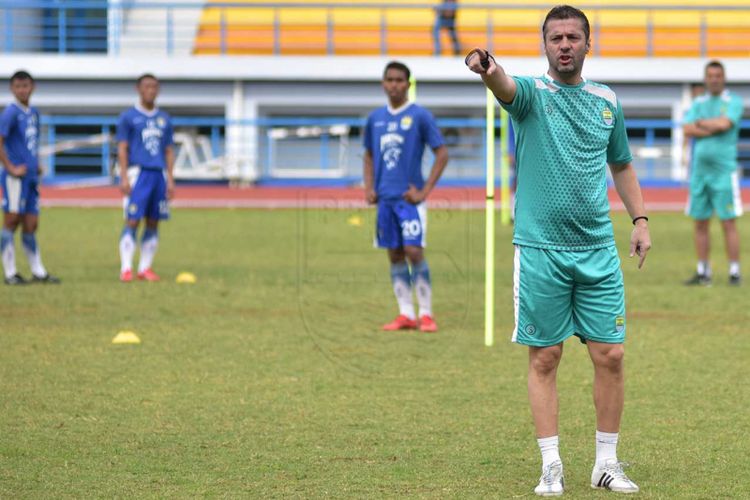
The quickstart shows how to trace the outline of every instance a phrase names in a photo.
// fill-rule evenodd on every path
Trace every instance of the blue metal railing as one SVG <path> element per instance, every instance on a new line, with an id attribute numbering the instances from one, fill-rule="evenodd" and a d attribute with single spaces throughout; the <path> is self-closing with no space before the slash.
<path id="1" fill-rule="evenodd" d="M 365 122 L 362 117 L 343 116 L 339 117 L 273 117 L 250 120 L 228 120 L 222 117 L 175 117 L 173 121 L 175 128 L 197 130 L 209 140 L 211 153 L 215 158 L 224 155 L 228 132 L 232 127 L 253 128 L 257 142 L 256 169 L 260 171 L 260 180 L 273 180 L 279 165 L 321 171 L 332 170 L 334 157 L 346 164 L 346 171 L 340 174 L 340 179 L 350 181 L 360 176 L 362 143 L 361 135 Z M 46 163 L 48 174 L 46 180 L 53 182 L 70 175 L 110 176 L 115 159 L 114 134 L 117 118 L 113 116 L 73 116 L 43 115 L 42 120 L 47 145 L 66 140 L 81 139 L 99 133 L 109 138 L 96 146 L 84 146 L 48 156 Z M 445 173 L 446 182 L 471 184 L 480 181 L 484 171 L 486 146 L 483 119 L 461 118 L 438 118 L 437 122 L 443 133 L 451 158 L 451 167 Z M 635 154 L 634 164 L 643 182 L 668 181 L 672 180 L 671 131 L 677 125 L 670 120 L 635 119 L 627 121 L 631 147 Z M 336 139 L 326 128 L 345 125 L 347 146 L 343 160 L 334 150 L 341 147 L 342 135 Z M 742 167 L 750 176 L 750 139 L 743 139 L 739 159 Z M 303 130 L 318 130 L 283 141 L 275 140 L 272 133 L 275 128 L 293 132 Z M 639 158 L 637 152 L 642 148 L 664 151 L 659 157 L 649 156 Z M 740 127 L 745 131 L 750 131 L 750 120 L 743 120 Z M 425 168 L 432 162 L 429 151 L 425 158 Z M 501 124 L 499 120 L 495 123 L 499 130 Z"/>
<path id="2" fill-rule="evenodd" d="M 228 34 L 232 24 L 229 12 L 243 9 L 249 12 L 273 11 L 273 21 L 270 25 L 272 39 L 268 44 L 268 51 L 275 54 L 284 53 L 283 30 L 290 27 L 281 22 L 281 10 L 316 9 L 324 12 L 324 21 L 310 22 L 325 34 L 318 48 L 320 53 L 335 54 L 337 49 L 337 35 L 334 14 L 337 9 L 367 9 L 380 11 L 376 22 L 368 21 L 368 26 L 380 36 L 366 52 L 388 54 L 392 41 L 389 31 L 388 12 L 394 9 L 434 9 L 440 3 L 436 0 L 432 5 L 404 2 L 397 5 L 374 1 L 366 3 L 344 4 L 312 1 L 304 3 L 270 2 L 251 4 L 240 4 L 229 1 L 212 3 L 169 2 L 113 0 L 0 0 L 2 43 L 4 52 L 107 52 L 114 56 L 120 53 L 128 14 L 133 8 L 144 9 L 154 14 L 128 27 L 151 32 L 147 35 L 130 34 L 129 43 L 136 48 L 172 55 L 178 46 L 188 47 L 191 52 L 195 43 L 195 26 L 186 26 L 175 21 L 190 10 L 198 19 L 205 8 L 219 10 L 218 22 L 203 25 L 218 32 L 217 38 L 206 49 L 223 55 L 234 49 L 243 50 L 242 46 L 234 46 Z M 641 5 L 600 5 L 588 7 L 594 38 L 593 55 L 601 55 L 600 35 L 616 23 L 608 21 L 603 25 L 598 14 L 602 12 L 645 11 L 643 55 L 650 57 L 658 54 L 654 17 L 657 12 L 694 12 L 701 21 L 695 24 L 695 57 L 706 57 L 711 52 L 712 44 L 723 44 L 727 53 L 721 57 L 747 56 L 747 37 L 741 33 L 726 33 L 714 41 L 709 34 L 708 16 L 720 12 L 749 13 L 750 6 L 727 5 L 681 6 L 653 5 L 644 1 Z M 469 1 L 460 3 L 460 12 L 479 11 L 484 14 L 484 25 L 462 26 L 458 28 L 470 31 L 475 44 L 477 37 L 483 38 L 490 49 L 502 30 L 495 31 L 493 12 L 528 10 L 546 11 L 551 4 L 520 4 L 516 3 L 474 4 Z M 621 51 L 636 41 L 631 33 L 629 40 L 615 41 Z M 309 50 L 314 43 L 308 40 L 303 46 L 290 48 L 291 53 Z M 748 28 L 739 14 L 737 25 L 722 28 Z M 540 43 L 535 49 L 541 54 Z"/>

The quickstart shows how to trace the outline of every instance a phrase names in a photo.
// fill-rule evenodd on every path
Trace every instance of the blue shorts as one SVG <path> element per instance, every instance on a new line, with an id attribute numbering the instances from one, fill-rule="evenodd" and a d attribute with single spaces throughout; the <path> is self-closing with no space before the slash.
<path id="1" fill-rule="evenodd" d="M 14 177 L 3 170 L 1 175 L 3 192 L 3 213 L 39 215 L 39 201 L 38 180 L 25 177 Z"/>
<path id="2" fill-rule="evenodd" d="M 739 178 L 737 171 L 728 172 L 693 174 L 690 180 L 690 188 L 688 204 L 686 210 L 687 215 L 697 220 L 708 220 L 715 213 L 720 220 L 730 220 L 742 215 L 743 209 L 740 193 Z"/>
<path id="3" fill-rule="evenodd" d="M 167 198 L 166 179 L 164 170 L 158 169 L 150 169 L 130 168 L 128 174 L 132 185 L 130 196 L 124 199 L 125 217 L 129 220 L 139 220 L 145 217 L 151 219 L 164 220 L 169 218 L 169 206 Z"/>
<path id="4" fill-rule="evenodd" d="M 382 200 L 378 202 L 377 211 L 376 236 L 376 247 L 393 249 L 408 246 L 426 247 L 426 232 L 427 212 L 425 202 L 415 205 L 403 200 Z"/>
<path id="5" fill-rule="evenodd" d="M 626 330 L 625 315 L 624 286 L 618 253 L 614 246 L 584 251 L 556 251 L 524 246 L 516 246 L 514 264 L 514 301 L 516 322 L 512 340 L 523 345 L 542 347 L 558 345 L 574 334 L 584 341 L 589 340 L 597 342 L 618 344 L 624 342 Z"/>

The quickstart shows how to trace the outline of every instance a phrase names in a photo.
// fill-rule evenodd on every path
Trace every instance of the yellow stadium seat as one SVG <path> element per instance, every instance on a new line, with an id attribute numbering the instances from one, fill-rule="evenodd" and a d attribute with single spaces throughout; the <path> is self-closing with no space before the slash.
<path id="1" fill-rule="evenodd" d="M 410 0 L 409 4 L 424 4 L 424 8 L 405 8 L 400 0 L 325 0 L 331 7 L 311 7 L 308 0 L 286 0 L 282 8 L 269 7 L 268 0 L 235 0 L 232 7 L 218 7 L 227 0 L 209 0 L 202 12 L 194 48 L 194 54 L 300 54 L 378 55 L 384 52 L 391 55 L 431 55 L 433 48 L 434 0 Z M 647 4 L 642 0 L 580 0 L 575 4 L 585 10 L 592 24 L 592 55 L 602 57 L 746 57 L 750 55 L 750 2 L 746 0 L 721 0 L 721 4 L 747 7 L 743 10 L 722 11 L 710 8 L 715 4 L 706 0 L 652 0 Z M 513 8 L 501 9 L 495 0 L 472 0 L 472 5 L 486 5 L 487 8 L 460 9 L 457 16 L 457 29 L 462 46 L 467 50 L 475 46 L 488 47 L 505 56 L 539 56 L 543 50 L 540 29 L 547 9 L 535 9 L 538 0 L 515 0 Z M 444 31 L 441 35 L 443 47 L 451 47 Z M 620 7 L 633 6 L 638 8 L 606 9 L 607 4 Z M 488 21 L 493 29 L 488 34 Z"/>

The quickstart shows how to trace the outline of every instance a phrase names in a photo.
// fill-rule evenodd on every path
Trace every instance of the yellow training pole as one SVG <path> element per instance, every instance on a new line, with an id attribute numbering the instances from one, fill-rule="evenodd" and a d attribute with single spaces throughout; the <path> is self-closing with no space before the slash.
<path id="1" fill-rule="evenodd" d="M 495 220 L 494 189 L 495 177 L 494 173 L 495 157 L 495 98 L 492 92 L 487 88 L 486 101 L 486 227 L 485 231 L 486 239 L 485 255 L 486 259 L 485 268 L 485 346 L 492 346 L 494 342 L 494 260 Z"/>
<path id="2" fill-rule="evenodd" d="M 409 80 L 410 84 L 407 97 L 410 102 L 414 102 L 416 101 L 417 93 L 417 83 L 416 78 L 412 75 Z"/>
<path id="3" fill-rule="evenodd" d="M 510 122 L 508 113 L 505 109 L 501 108 L 500 116 L 501 120 L 501 155 L 500 168 L 501 190 L 501 210 L 500 219 L 502 227 L 510 225 L 511 219 L 510 187 L 509 147 Z"/>

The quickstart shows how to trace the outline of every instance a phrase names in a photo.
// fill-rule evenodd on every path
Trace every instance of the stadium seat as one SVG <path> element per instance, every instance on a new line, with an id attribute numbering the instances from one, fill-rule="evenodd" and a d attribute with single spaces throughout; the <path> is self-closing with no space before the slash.
<path id="1" fill-rule="evenodd" d="M 411 0 L 409 4 L 424 4 L 424 8 L 406 8 L 397 0 L 329 0 L 330 8 L 308 7 L 309 2 L 295 0 L 284 2 L 284 7 L 273 8 L 264 0 L 237 0 L 232 7 L 217 6 L 225 0 L 209 0 L 203 10 L 194 46 L 194 54 L 225 54 L 342 55 L 432 55 L 433 47 L 434 0 Z M 583 1 L 577 4 L 585 9 L 592 23 L 593 39 L 592 55 L 602 57 L 747 57 L 750 53 L 750 10 L 721 11 L 713 9 L 711 2 L 684 1 L 681 5 L 706 9 L 673 8 L 677 5 L 672 0 L 634 1 Z M 459 37 L 464 47 L 486 46 L 510 56 L 537 56 L 542 52 L 539 32 L 546 10 L 532 8 L 539 3 L 528 0 L 515 1 L 513 9 L 500 9 L 492 0 L 474 0 L 472 6 L 486 4 L 487 8 L 462 8 L 456 18 Z M 634 5 L 632 9 L 604 9 L 608 2 L 617 6 Z M 442 33 L 444 47 L 450 47 L 446 33 Z M 378 8 L 371 7 L 373 3 L 383 4 Z M 360 9 L 356 4 L 368 4 Z"/>

